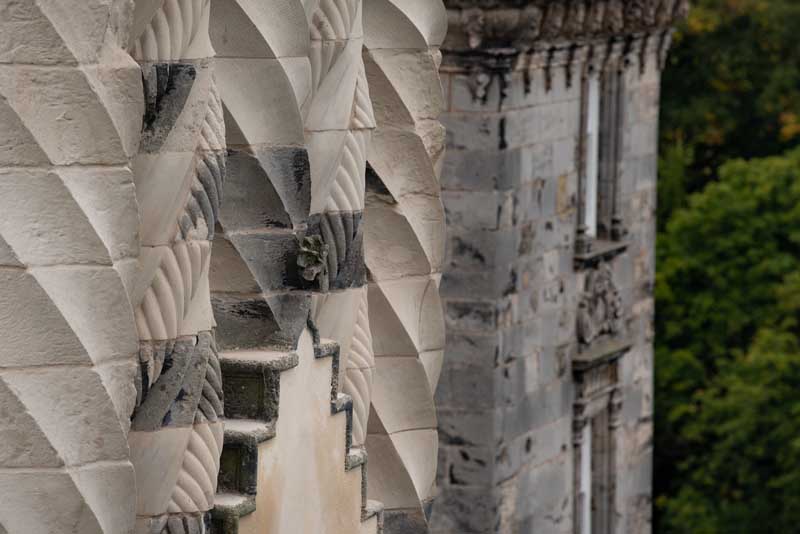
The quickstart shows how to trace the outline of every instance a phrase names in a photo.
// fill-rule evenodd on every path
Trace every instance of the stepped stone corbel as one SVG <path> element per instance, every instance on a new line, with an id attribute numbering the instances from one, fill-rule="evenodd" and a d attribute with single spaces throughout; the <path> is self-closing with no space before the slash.
<path id="1" fill-rule="evenodd" d="M 134 382 L 138 367 L 138 344 L 131 298 L 139 250 L 137 202 L 130 162 L 138 147 L 143 107 L 140 67 L 123 51 L 130 28 L 127 2 L 112 0 L 83 2 L 4 2 L 0 21 L 0 533 L 116 534 L 133 532 L 136 500 L 133 466 L 128 455 L 127 436 L 136 396 Z"/>

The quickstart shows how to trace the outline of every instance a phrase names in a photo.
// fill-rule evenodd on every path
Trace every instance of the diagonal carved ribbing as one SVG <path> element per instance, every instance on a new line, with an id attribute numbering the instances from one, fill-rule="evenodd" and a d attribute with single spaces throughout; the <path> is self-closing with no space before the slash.
<path id="1" fill-rule="evenodd" d="M 219 428 L 204 424 L 194 425 L 188 444 L 183 457 L 183 461 L 167 511 L 173 513 L 205 512 L 213 507 L 213 502 L 217 481 L 217 474 L 219 470 L 219 461 L 222 445 L 222 433 Z"/>
<path id="2" fill-rule="evenodd" d="M 362 6 L 360 0 L 322 0 L 312 16 L 311 39 L 311 60 L 315 91 L 307 124 L 312 170 L 312 212 L 321 211 L 320 231 L 323 241 L 327 246 L 327 273 L 331 289 L 352 292 L 352 296 L 315 297 L 314 319 L 322 335 L 336 339 L 342 347 L 342 378 L 354 398 L 354 436 L 356 444 L 362 444 L 370 405 L 372 343 L 366 311 L 366 295 L 362 288 L 365 282 L 363 263 L 363 231 L 362 212 L 364 208 L 366 181 L 366 163 L 370 137 L 374 122 L 361 52 L 363 38 L 359 31 Z M 325 113 L 321 110 L 334 107 L 348 112 Z M 349 370 L 351 357 L 357 365 Z"/>
<path id="3" fill-rule="evenodd" d="M 444 349 L 444 319 L 438 292 L 444 248 L 444 212 L 440 197 L 437 168 L 445 140 L 438 115 L 443 105 L 436 61 L 438 39 L 444 36 L 445 10 L 439 1 L 431 2 L 425 14 L 400 0 L 381 0 L 367 5 L 365 13 L 365 63 L 377 123 L 369 153 L 368 192 L 365 213 L 365 239 L 366 261 L 370 273 L 369 310 L 376 364 L 373 389 L 374 420 L 370 420 L 367 449 L 370 454 L 369 485 L 372 497 L 383 501 L 386 507 L 386 532 L 427 531 L 425 508 L 435 494 L 435 469 L 438 445 L 434 396 Z M 402 247 L 403 255 L 387 258 L 387 247 Z M 389 27 L 396 28 L 390 36 L 383 30 Z M 407 74 L 413 68 L 413 81 Z"/>
<path id="4" fill-rule="evenodd" d="M 326 40 L 330 41 L 343 40 L 349 38 L 356 23 L 360 0 L 321 0 L 319 6 L 312 15 L 311 40 Z"/>
<path id="5" fill-rule="evenodd" d="M 361 68 L 358 75 L 353 111 L 353 115 L 351 123 L 351 128 L 357 130 L 374 128 L 375 124 L 375 120 L 365 69 Z"/>
<path id="6" fill-rule="evenodd" d="M 162 516 L 151 520 L 147 534 L 200 534 L 206 531 L 206 519 L 204 514 L 193 514 L 191 515 L 182 515 Z"/>
<path id="7" fill-rule="evenodd" d="M 347 40 L 351 38 L 358 17 L 359 0 L 321 0 L 319 5 L 312 14 L 312 23 L 310 27 L 311 41 L 310 55 L 313 86 L 315 91 L 320 87 L 324 79 L 328 75 L 343 53 Z"/>
<path id="8" fill-rule="evenodd" d="M 208 9 L 210 0 L 162 0 L 162 4 L 153 15 L 150 21 L 132 45 L 132 54 L 138 61 L 165 61 L 182 59 L 194 40 L 204 30 L 202 23 L 204 11 Z"/>
<path id="9" fill-rule="evenodd" d="M 207 111 L 199 133 L 194 177 L 190 193 L 186 197 L 185 206 L 176 223 L 180 230 L 172 246 L 156 248 L 160 258 L 159 265 L 136 313 L 137 324 L 141 339 L 175 340 L 181 331 L 183 321 L 191 310 L 198 288 L 207 280 L 212 237 L 219 211 L 225 167 L 225 153 L 217 147 L 224 146 L 224 122 L 219 94 L 212 79 L 207 102 Z M 150 388 L 160 375 L 160 368 L 153 368 L 147 378 Z M 147 362 L 147 354 L 139 358 Z"/>
<path id="10" fill-rule="evenodd" d="M 191 302 L 195 295 L 205 273 L 211 250 L 210 242 L 205 241 L 180 241 L 169 247 L 158 247 L 155 253 L 161 256 L 159 265 L 136 313 L 136 317 L 141 339 L 168 340 L 176 340 L 182 322 L 189 310 Z M 150 380 L 155 381 L 158 376 L 152 376 Z"/>
<path id="11" fill-rule="evenodd" d="M 195 418 L 195 423 L 212 422 L 217 422 L 224 414 L 224 409 L 222 379 L 222 375 L 219 358 L 219 354 L 214 340 L 212 338 L 206 369 L 206 373 L 201 396 Z"/>
<path id="12" fill-rule="evenodd" d="M 204 122 L 201 128 L 198 147 L 198 160 L 196 164 L 196 177 L 192 185 L 191 197 L 187 201 L 183 214 L 179 220 L 182 239 L 190 238 L 189 220 L 195 229 L 199 229 L 199 214 L 202 213 L 207 233 L 207 239 L 213 240 L 214 229 L 219 217 L 220 204 L 223 196 L 223 189 L 226 164 L 226 152 L 220 148 L 225 146 L 225 127 L 221 99 L 215 82 L 212 77 L 208 98 L 208 107 Z"/>
<path id="13" fill-rule="evenodd" d="M 326 211 L 335 212 L 351 212 L 363 210 L 365 189 L 366 154 L 369 136 L 369 132 L 365 130 L 349 130 L 346 135 L 345 143 L 340 155 L 340 161 L 330 192 L 330 196 L 325 207 Z"/>
<path id="14" fill-rule="evenodd" d="M 214 230 L 219 218 L 226 161 L 224 116 L 209 57 L 213 52 L 208 41 L 209 0 L 163 0 L 156 2 L 136 2 L 136 25 L 130 52 L 143 64 L 147 104 L 143 142 L 135 163 L 140 194 L 141 232 L 144 245 L 136 283 L 136 322 L 140 339 L 140 393 L 129 440 L 138 478 L 137 524 L 147 524 L 153 533 L 205 532 L 203 517 L 213 506 L 222 440 L 222 398 L 221 375 L 214 339 L 208 278 Z"/>
<path id="15" fill-rule="evenodd" d="M 354 331 L 352 336 L 348 367 L 345 371 L 344 392 L 352 397 L 353 403 L 353 444 L 362 445 L 366 439 L 366 431 L 369 414 L 375 363 L 375 359 L 372 349 L 372 338 L 369 325 L 368 302 L 368 293 L 365 290 L 359 304 Z"/>
<path id="16" fill-rule="evenodd" d="M 110 2 L 80 2 L 67 6 L 59 2 L 4 2 L 0 19 L 0 33 L 7 46 L 0 83 L 1 146 L 0 157 L 0 431 L 0 532 L 7 534 L 50 533 L 108 534 L 133 531 L 135 474 L 127 453 L 128 418 L 136 395 L 131 387 L 135 374 L 135 327 L 125 274 L 138 256 L 136 200 L 129 158 L 138 143 L 142 109 L 140 72 L 114 42 L 127 32 L 127 21 L 120 20 Z"/>

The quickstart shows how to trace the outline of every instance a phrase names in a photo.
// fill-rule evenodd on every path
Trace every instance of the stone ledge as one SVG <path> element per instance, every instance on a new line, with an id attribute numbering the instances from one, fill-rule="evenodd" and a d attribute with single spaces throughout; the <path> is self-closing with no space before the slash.
<path id="1" fill-rule="evenodd" d="M 348 471 L 352 470 L 360 466 L 366 465 L 367 461 L 367 452 L 365 448 L 361 447 L 351 447 L 350 452 L 346 455 L 345 464 L 345 470 Z"/>
<path id="2" fill-rule="evenodd" d="M 579 349 L 572 359 L 572 367 L 573 373 L 580 373 L 611 361 L 618 359 L 624 355 L 633 345 L 632 341 L 626 337 L 619 338 L 610 338 L 602 339 L 588 346 L 583 347 Z"/>
<path id="3" fill-rule="evenodd" d="M 584 269 L 592 267 L 603 261 L 608 261 L 625 252 L 630 244 L 627 240 L 620 241 L 600 240 L 592 240 L 590 249 L 587 251 L 576 252 L 574 256 L 574 261 L 576 269 Z"/>
<path id="4" fill-rule="evenodd" d="M 368 500 L 367 503 L 362 512 L 362 522 L 363 522 L 375 516 L 381 517 L 384 511 L 384 507 L 383 503 L 378 501 L 372 500 Z"/>
<path id="5" fill-rule="evenodd" d="M 261 350 L 244 350 L 240 351 L 226 351 L 220 354 L 220 358 L 229 367 L 238 371 L 257 371 L 265 369 L 276 371 L 285 371 L 293 368 L 299 366 L 299 354 L 292 352 L 273 351 Z"/>
<path id="6" fill-rule="evenodd" d="M 216 494 L 214 503 L 215 505 L 211 512 L 212 518 L 212 534 L 238 534 L 239 519 L 254 512 L 256 508 L 255 499 L 251 496 L 247 496 L 239 494 L 222 492 Z"/>
<path id="7" fill-rule="evenodd" d="M 276 433 L 275 422 L 265 422 L 257 420 L 227 419 L 224 422 L 224 440 L 226 444 L 231 443 L 245 445 L 255 445 L 266 441 L 275 437 Z"/>

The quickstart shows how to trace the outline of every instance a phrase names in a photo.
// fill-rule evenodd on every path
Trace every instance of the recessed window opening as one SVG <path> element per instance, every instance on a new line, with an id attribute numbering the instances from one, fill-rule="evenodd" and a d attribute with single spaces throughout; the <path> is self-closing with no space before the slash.
<path id="1" fill-rule="evenodd" d="M 600 98 L 601 94 L 599 73 L 594 69 L 589 72 L 587 81 L 585 134 L 585 164 L 583 224 L 585 235 L 593 238 L 597 238 L 597 223 L 598 183 L 600 164 Z"/>
<path id="2" fill-rule="evenodd" d="M 622 239 L 625 233 L 619 207 L 620 183 L 621 131 L 624 105 L 623 98 L 623 74 L 615 63 L 601 69 L 591 65 L 587 70 L 583 87 L 583 116 L 581 141 L 580 216 L 578 221 L 580 238 L 583 244 L 590 247 L 592 241 L 617 241 Z"/>

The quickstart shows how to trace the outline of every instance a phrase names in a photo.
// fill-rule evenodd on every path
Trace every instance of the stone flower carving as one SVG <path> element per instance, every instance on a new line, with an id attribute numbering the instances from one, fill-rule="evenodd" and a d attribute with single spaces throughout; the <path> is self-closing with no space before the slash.
<path id="1" fill-rule="evenodd" d="M 320 284 L 324 283 L 327 264 L 328 249 L 328 245 L 324 243 L 321 237 L 315 235 L 306 237 L 301 242 L 297 261 L 298 266 L 302 268 L 302 275 L 305 280 L 309 281 L 313 281 L 320 277 Z"/>

